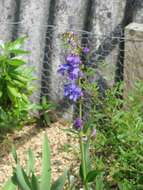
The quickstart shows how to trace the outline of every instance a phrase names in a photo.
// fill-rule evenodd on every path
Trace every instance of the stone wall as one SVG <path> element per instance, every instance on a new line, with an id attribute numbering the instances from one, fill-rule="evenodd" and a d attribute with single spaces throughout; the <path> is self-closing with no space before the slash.
<path id="1" fill-rule="evenodd" d="M 28 40 L 24 47 L 32 52 L 27 58 L 28 64 L 36 67 L 36 70 L 34 74 L 38 79 L 33 85 L 37 86 L 37 91 L 33 96 L 33 101 L 39 101 L 40 94 L 43 93 L 50 95 L 53 100 L 58 101 L 62 100 L 62 93 L 61 89 L 63 82 L 56 72 L 57 68 L 61 61 L 61 46 L 59 36 L 61 33 L 71 29 L 78 31 L 84 30 L 91 32 L 90 35 L 90 46 L 92 47 L 93 55 L 92 61 L 94 65 L 101 61 L 106 63 L 103 70 L 99 63 L 98 69 L 97 78 L 102 80 L 109 85 L 113 85 L 120 75 L 122 75 L 123 69 L 124 47 L 124 43 L 121 39 L 124 35 L 124 27 L 133 21 L 139 23 L 143 23 L 143 0 L 69 0 L 4 0 L 0 0 L 0 21 L 1 25 L 0 30 L 0 39 L 7 40 L 13 39 L 24 34 L 28 36 Z M 42 92 L 41 91 L 41 84 L 43 85 Z M 47 82 L 43 82 L 44 79 Z"/>

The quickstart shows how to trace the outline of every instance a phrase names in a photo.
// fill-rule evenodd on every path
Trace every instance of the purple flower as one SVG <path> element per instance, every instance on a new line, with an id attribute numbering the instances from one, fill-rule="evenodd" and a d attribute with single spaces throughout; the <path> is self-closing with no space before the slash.
<path id="1" fill-rule="evenodd" d="M 79 67 L 72 67 L 74 68 L 71 67 L 68 72 L 69 76 L 69 79 L 73 80 L 77 80 L 78 78 L 83 76 L 83 73 L 81 72 Z"/>
<path id="2" fill-rule="evenodd" d="M 69 98 L 71 100 L 75 102 L 82 96 L 83 96 L 83 95 L 82 91 L 80 87 L 73 83 L 69 84 L 66 84 L 64 87 L 64 96 Z"/>
<path id="3" fill-rule="evenodd" d="M 91 51 L 90 50 L 88 47 L 84 47 L 83 50 L 84 53 L 87 54 Z"/>
<path id="4" fill-rule="evenodd" d="M 79 118 L 77 118 L 74 122 L 73 126 L 74 126 L 75 129 L 80 130 L 83 128 L 83 121 Z"/>
<path id="5" fill-rule="evenodd" d="M 62 64 L 59 66 L 58 73 L 61 73 L 59 74 L 64 75 L 66 71 L 68 71 L 70 67 L 68 64 Z"/>
<path id="6" fill-rule="evenodd" d="M 68 55 L 66 58 L 67 63 L 73 65 L 79 65 L 81 62 L 80 57 L 77 55 L 76 55 L 70 54 L 72 55 Z"/>

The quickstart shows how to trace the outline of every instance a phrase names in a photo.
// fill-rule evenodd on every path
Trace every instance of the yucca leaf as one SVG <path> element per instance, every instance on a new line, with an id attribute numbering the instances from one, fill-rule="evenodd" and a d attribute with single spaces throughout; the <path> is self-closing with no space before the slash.
<path id="1" fill-rule="evenodd" d="M 59 177 L 52 185 L 51 190 L 63 190 L 67 177 L 67 170 L 65 170 L 62 176 Z"/>
<path id="2" fill-rule="evenodd" d="M 30 181 L 29 183 L 28 177 L 26 180 L 26 176 L 25 176 L 23 171 L 19 164 L 18 163 L 15 170 L 17 181 L 17 182 L 19 186 L 22 190 L 31 190 L 30 185 L 29 187 Z"/>
<path id="3" fill-rule="evenodd" d="M 32 190 L 40 190 L 40 189 L 37 177 L 33 174 L 35 173 L 32 174 L 31 182 Z"/>
<path id="4" fill-rule="evenodd" d="M 50 149 L 47 136 L 45 135 L 43 144 L 42 157 L 42 173 L 41 177 L 40 190 L 50 190 L 51 184 L 51 170 L 50 155 Z"/>
<path id="5" fill-rule="evenodd" d="M 34 172 L 34 165 L 35 161 L 33 152 L 30 148 L 28 151 L 28 156 L 29 160 L 28 158 L 27 169 L 27 174 L 29 177 L 30 173 Z"/>
<path id="6" fill-rule="evenodd" d="M 16 149 L 14 145 L 12 148 L 12 155 L 17 165 L 18 162 L 18 159 Z"/>

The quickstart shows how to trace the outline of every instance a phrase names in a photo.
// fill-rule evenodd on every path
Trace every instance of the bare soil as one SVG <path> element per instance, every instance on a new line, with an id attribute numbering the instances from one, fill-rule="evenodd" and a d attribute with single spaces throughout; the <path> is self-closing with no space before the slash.
<path id="1" fill-rule="evenodd" d="M 47 134 L 49 141 L 51 149 L 52 176 L 53 180 L 56 180 L 58 176 L 62 173 L 65 168 L 71 168 L 76 166 L 75 155 L 76 150 L 78 150 L 78 144 L 75 139 L 68 134 L 62 129 L 69 128 L 68 124 L 63 123 L 63 121 L 53 123 L 50 127 L 46 128 L 40 128 L 33 126 L 25 126 L 21 131 L 17 131 L 12 134 L 8 134 L 0 145 L 0 187 L 7 181 L 8 177 L 10 177 L 12 173 L 12 167 L 14 163 L 11 153 L 11 148 L 13 144 L 16 147 L 17 153 L 21 163 L 24 167 L 26 165 L 27 155 L 27 151 L 30 147 L 34 152 L 36 161 L 35 165 L 36 173 L 39 174 L 41 170 L 41 154 L 43 137 L 45 133 Z M 73 152 L 74 149 L 74 154 Z"/>

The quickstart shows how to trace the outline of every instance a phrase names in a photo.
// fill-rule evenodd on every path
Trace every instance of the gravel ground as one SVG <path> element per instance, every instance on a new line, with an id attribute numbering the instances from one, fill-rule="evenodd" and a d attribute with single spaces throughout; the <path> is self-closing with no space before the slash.
<path id="1" fill-rule="evenodd" d="M 21 131 L 17 131 L 13 134 L 8 134 L 6 138 L 4 140 L 0 145 L 1 146 L 0 153 L 0 187 L 4 184 L 8 177 L 11 176 L 12 170 L 12 164 L 14 163 L 10 152 L 12 144 L 13 145 L 14 144 L 16 148 L 18 156 L 22 165 L 25 166 L 25 165 L 27 158 L 27 152 L 28 148 L 30 148 L 34 151 L 36 159 L 36 173 L 38 174 L 40 173 L 41 165 L 41 154 L 42 142 L 44 133 L 46 133 L 48 137 L 51 149 L 52 169 L 52 176 L 53 180 L 57 179 L 58 176 L 63 172 L 64 168 L 66 168 L 75 167 L 76 163 L 75 155 L 75 151 L 78 150 L 78 143 L 69 135 L 64 131 L 61 129 L 69 127 L 61 122 L 58 122 L 53 124 L 52 123 L 51 127 L 42 129 L 41 128 L 37 128 L 34 126 L 28 126 L 24 127 Z M 73 152 L 74 149 L 74 154 Z"/>

